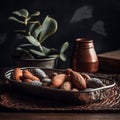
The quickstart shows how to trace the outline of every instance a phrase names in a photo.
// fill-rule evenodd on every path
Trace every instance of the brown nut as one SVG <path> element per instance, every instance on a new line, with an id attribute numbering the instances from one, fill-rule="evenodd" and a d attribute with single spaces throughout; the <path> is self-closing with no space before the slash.
<path id="1" fill-rule="evenodd" d="M 32 82 L 32 80 L 28 79 L 23 79 L 23 82 L 27 82 L 28 83 Z"/>
<path id="2" fill-rule="evenodd" d="M 36 80 L 36 81 L 40 81 L 40 79 L 32 74 L 31 72 L 26 69 L 27 70 L 23 70 L 23 78 L 25 79 L 29 79 L 33 81 Z"/>
<path id="3" fill-rule="evenodd" d="M 71 90 L 75 92 L 79 91 L 77 88 L 74 88 Z"/>
<path id="4" fill-rule="evenodd" d="M 21 80 L 23 75 L 22 72 L 23 71 L 19 68 L 15 68 L 13 74 L 13 79 L 19 82 L 22 82 L 22 80 Z"/>
<path id="5" fill-rule="evenodd" d="M 67 77 L 67 75 L 62 73 L 60 74 L 59 74 L 53 77 L 52 80 L 52 86 L 51 84 L 52 88 L 54 86 L 56 88 L 61 86 Z"/>
<path id="6" fill-rule="evenodd" d="M 53 77 L 59 74 L 56 72 L 54 72 L 51 77 Z"/>
<path id="7" fill-rule="evenodd" d="M 72 70 L 71 68 L 67 68 L 64 72 L 65 74 L 69 76 Z"/>
<path id="8" fill-rule="evenodd" d="M 85 80 L 87 84 L 88 82 L 88 80 L 92 78 L 87 74 L 85 73 L 81 73 L 82 76 Z"/>
<path id="9" fill-rule="evenodd" d="M 72 86 L 72 83 L 70 81 L 66 81 L 61 85 L 60 89 L 67 90 L 71 90 Z"/>
<path id="10" fill-rule="evenodd" d="M 85 89 L 87 87 L 85 79 L 82 77 L 82 75 L 75 71 L 71 71 L 70 74 L 71 80 L 76 88 L 80 90 Z"/>

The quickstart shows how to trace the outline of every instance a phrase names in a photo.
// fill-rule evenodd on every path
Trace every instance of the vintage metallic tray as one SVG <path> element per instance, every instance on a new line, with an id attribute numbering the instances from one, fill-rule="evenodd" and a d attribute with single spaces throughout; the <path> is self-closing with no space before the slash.
<path id="1" fill-rule="evenodd" d="M 36 86 L 26 83 L 23 82 L 21 83 L 14 80 L 13 80 L 11 76 L 14 70 L 15 69 L 12 69 L 5 72 L 5 78 L 10 82 L 12 90 L 17 90 L 21 92 L 24 94 L 32 95 L 37 98 L 37 96 L 39 96 L 45 99 L 50 100 L 61 101 L 65 103 L 82 104 L 97 102 L 101 102 L 99 101 L 106 99 L 111 94 L 111 90 L 114 86 L 115 88 L 116 82 L 114 80 L 106 78 L 95 76 L 94 75 L 90 77 L 97 77 L 106 85 L 103 87 L 97 88 L 90 90 L 72 91 L 67 91 L 59 89 L 52 88 L 43 86 Z M 52 69 L 40 68 L 40 69 L 44 70 L 49 77 L 53 72 L 61 73 L 65 70 L 56 69 Z M 33 72 L 36 67 L 23 67 L 20 69 L 27 69 Z"/>

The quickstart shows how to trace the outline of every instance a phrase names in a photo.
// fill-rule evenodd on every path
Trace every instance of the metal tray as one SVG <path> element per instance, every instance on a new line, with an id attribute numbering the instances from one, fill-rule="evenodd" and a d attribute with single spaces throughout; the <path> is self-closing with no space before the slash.
<path id="1" fill-rule="evenodd" d="M 115 81 L 111 79 L 105 78 L 98 76 L 90 76 L 92 77 L 96 77 L 100 79 L 105 85 L 104 87 L 97 88 L 88 90 L 74 91 L 67 91 L 59 89 L 52 88 L 43 86 L 36 86 L 26 83 L 22 82 L 18 82 L 14 80 L 13 80 L 11 76 L 14 70 L 15 69 L 11 69 L 11 70 L 6 71 L 4 75 L 6 79 L 10 82 L 11 87 L 13 90 L 17 90 L 21 92 L 23 93 L 21 94 L 31 95 L 37 98 L 38 95 L 39 97 L 39 98 L 51 100 L 59 101 L 67 103 L 80 104 L 84 104 L 96 102 L 100 102 L 102 100 L 106 99 L 111 93 L 111 88 L 115 87 L 116 86 L 116 82 Z M 54 73 L 53 72 L 61 73 L 65 70 L 55 69 L 40 68 L 40 69 L 44 70 L 45 73 L 49 76 L 50 76 Z M 40 67 L 23 67 L 20 69 L 27 69 L 32 72 L 33 72 L 35 68 L 39 68 Z"/>

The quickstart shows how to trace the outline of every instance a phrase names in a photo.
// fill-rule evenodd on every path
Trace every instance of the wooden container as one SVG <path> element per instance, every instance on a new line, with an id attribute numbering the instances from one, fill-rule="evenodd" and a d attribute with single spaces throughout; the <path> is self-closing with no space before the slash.
<path id="1" fill-rule="evenodd" d="M 75 47 L 73 61 L 73 70 L 83 72 L 93 72 L 93 73 L 98 71 L 98 60 L 94 46 L 93 40 L 91 40 L 84 38 L 79 38 L 75 40 L 76 45 Z"/>

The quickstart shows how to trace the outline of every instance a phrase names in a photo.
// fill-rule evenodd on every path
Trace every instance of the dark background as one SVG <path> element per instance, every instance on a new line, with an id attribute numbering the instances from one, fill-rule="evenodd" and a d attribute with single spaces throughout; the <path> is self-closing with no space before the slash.
<path id="1" fill-rule="evenodd" d="M 65 41 L 69 41 L 70 45 L 69 49 L 66 53 L 68 58 L 66 62 L 62 63 L 61 61 L 59 64 L 59 68 L 62 68 L 71 66 L 71 60 L 73 56 L 75 41 L 76 38 L 85 37 L 89 38 L 94 40 L 95 47 L 97 54 L 100 53 L 115 50 L 120 49 L 119 40 L 120 32 L 119 27 L 120 29 L 120 1 L 118 0 L 1 0 L 0 3 L 0 67 L 9 67 L 13 66 L 13 64 L 11 56 L 14 50 L 14 49 L 19 42 L 16 38 L 15 34 L 13 33 L 12 28 L 14 27 L 8 20 L 8 16 L 10 16 L 11 12 L 15 10 L 18 10 L 24 8 L 28 9 L 31 12 L 38 10 L 41 12 L 41 19 L 48 15 L 55 18 L 58 22 L 58 29 L 56 33 L 48 39 L 46 45 L 50 47 L 59 47 Z"/>

